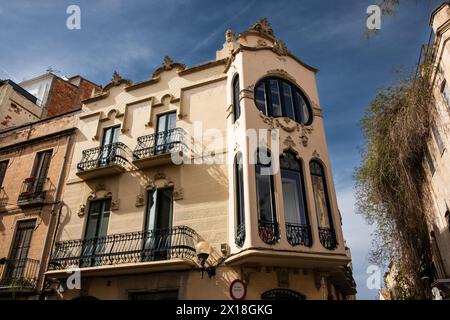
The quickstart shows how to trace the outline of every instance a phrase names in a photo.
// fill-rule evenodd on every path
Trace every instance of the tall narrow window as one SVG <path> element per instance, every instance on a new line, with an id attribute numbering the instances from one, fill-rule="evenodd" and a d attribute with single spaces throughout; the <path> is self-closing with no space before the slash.
<path id="1" fill-rule="evenodd" d="M 145 220 L 145 232 L 143 254 L 143 261 L 163 260 L 168 259 L 173 238 L 176 239 L 176 235 L 172 234 L 172 221 L 173 199 L 173 188 L 166 188 L 164 189 L 157 189 L 149 190 L 147 194 L 147 202 Z"/>
<path id="2" fill-rule="evenodd" d="M 440 153 L 442 155 L 445 149 L 441 136 L 435 122 L 433 120 L 432 125 L 432 129 L 433 135 L 434 137 Z"/>
<path id="3" fill-rule="evenodd" d="M 85 239 L 83 242 L 83 254 L 81 264 L 84 266 L 102 265 L 108 262 L 103 260 L 107 258 L 102 255 L 106 247 L 105 238 L 107 235 L 110 213 L 111 199 L 104 199 L 90 202 L 85 234 Z"/>
<path id="4" fill-rule="evenodd" d="M 316 211 L 319 228 L 319 232 L 320 240 L 323 246 L 329 249 L 334 249 L 337 245 L 336 237 L 332 220 L 332 216 L 327 187 L 324 169 L 321 163 L 314 160 L 310 162 L 310 170 L 315 202 Z"/>
<path id="5" fill-rule="evenodd" d="M 435 172 L 435 168 L 434 164 L 433 159 L 427 147 L 425 150 L 425 157 L 429 167 L 432 176 Z"/>
<path id="6" fill-rule="evenodd" d="M 48 172 L 52 155 L 52 150 L 48 150 L 41 152 L 37 153 L 31 174 L 31 178 L 27 184 L 26 182 L 26 192 L 36 195 L 43 192 L 47 179 Z"/>
<path id="7" fill-rule="evenodd" d="M 8 160 L 5 160 L 0 162 L 0 189 L 2 188 L 4 180 L 4 178 L 6 174 L 7 167 L 9 162 Z"/>
<path id="8" fill-rule="evenodd" d="M 239 96 L 240 88 L 239 79 L 239 75 L 235 76 L 233 83 L 233 99 L 234 117 L 235 122 L 240 117 L 241 113 L 240 101 Z"/>
<path id="9" fill-rule="evenodd" d="M 14 239 L 13 245 L 10 256 L 10 260 L 7 266 L 5 278 L 11 280 L 24 277 L 36 276 L 34 275 L 27 275 L 27 266 L 29 265 L 28 256 L 29 250 L 31 246 L 31 242 L 36 222 L 36 220 L 18 221 L 16 232 Z"/>
<path id="10" fill-rule="evenodd" d="M 242 155 L 239 151 L 235 158 L 234 170 L 235 180 L 235 201 L 236 223 L 236 233 L 235 242 L 237 246 L 242 247 L 245 241 L 246 230 L 245 229 L 245 215 L 244 192 L 243 185 L 244 187 L 243 168 L 243 160 Z"/>
<path id="11" fill-rule="evenodd" d="M 117 142 L 119 142 L 120 126 L 114 126 L 116 127 L 111 127 L 104 129 L 102 144 L 102 152 L 99 161 L 99 167 L 106 166 L 110 165 L 116 161 L 117 147 Z"/>
<path id="12" fill-rule="evenodd" d="M 166 113 L 158 116 L 156 132 L 156 138 L 155 153 L 156 155 L 169 153 L 173 147 L 176 140 L 176 136 L 174 130 L 176 127 L 176 113 L 174 112 Z"/>
<path id="13" fill-rule="evenodd" d="M 448 106 L 450 109 L 450 87 L 445 79 L 444 79 L 441 85 L 441 93 L 443 98 L 447 104 L 447 108 Z"/>
<path id="14" fill-rule="evenodd" d="M 270 163 L 266 164 L 262 161 L 260 152 L 265 152 L 262 150 L 257 151 L 257 162 L 255 166 L 257 201 L 257 207 L 259 218 L 259 236 L 266 244 L 275 244 L 279 239 L 279 228 L 276 216 L 273 175 L 269 174 Z M 270 152 L 266 155 L 270 157 Z"/>
<path id="15" fill-rule="evenodd" d="M 288 241 L 291 245 L 300 245 L 311 246 L 311 234 L 307 209 L 303 175 L 301 164 L 294 154 L 290 152 L 288 152 L 280 158 L 280 162 L 283 191 L 283 198 L 287 237 Z"/>

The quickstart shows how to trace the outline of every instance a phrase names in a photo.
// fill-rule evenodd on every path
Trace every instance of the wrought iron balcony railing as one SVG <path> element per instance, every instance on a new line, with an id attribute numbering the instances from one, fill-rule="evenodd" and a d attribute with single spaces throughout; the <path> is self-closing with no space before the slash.
<path id="1" fill-rule="evenodd" d="M 259 235 L 262 241 L 268 244 L 272 245 L 278 242 L 280 238 L 279 224 L 277 222 L 269 221 L 259 220 L 258 225 L 258 229 Z"/>
<path id="2" fill-rule="evenodd" d="M 336 235 L 334 229 L 329 228 L 325 228 L 319 227 L 319 235 L 320 241 L 325 248 L 332 250 L 336 248 L 338 244 L 337 242 Z"/>
<path id="3" fill-rule="evenodd" d="M 29 177 L 24 180 L 22 184 L 21 191 L 18 198 L 18 204 L 23 205 L 35 203 L 42 203 L 45 201 L 48 189 L 49 180 L 47 177 L 43 178 Z"/>
<path id="4" fill-rule="evenodd" d="M 78 163 L 77 167 L 79 172 L 106 167 L 113 165 L 117 165 L 124 166 L 129 160 L 129 148 L 124 144 L 120 142 L 109 144 L 89 149 L 83 151 L 82 156 L 82 160 Z"/>
<path id="5" fill-rule="evenodd" d="M 127 263 L 135 263 L 152 261 L 169 260 L 174 258 L 178 258 L 195 261 L 196 254 L 195 245 L 198 240 L 198 235 L 194 230 L 186 226 L 178 226 L 167 229 L 155 230 L 143 232 L 136 232 L 110 235 L 103 237 L 99 237 L 80 240 L 72 240 L 56 242 L 53 252 L 50 259 L 49 268 L 51 270 L 65 269 L 70 266 L 87 267 L 106 265 L 113 265 Z"/>
<path id="6" fill-rule="evenodd" d="M 29 290 L 35 289 L 38 282 L 38 276 L 40 261 L 32 259 L 0 259 L 0 288 L 28 289 Z"/>
<path id="7" fill-rule="evenodd" d="M 169 130 L 144 136 L 138 137 L 137 141 L 137 145 L 133 153 L 134 160 L 140 160 L 160 155 L 173 153 L 175 152 L 182 153 L 186 156 L 188 152 L 190 143 L 188 136 L 189 137 L 185 130 L 181 128 L 177 128 Z"/>
<path id="8" fill-rule="evenodd" d="M 246 233 L 246 231 L 245 224 L 241 224 L 237 226 L 236 234 L 235 243 L 238 247 L 242 247 L 245 241 Z"/>
<path id="9" fill-rule="evenodd" d="M 290 244 L 294 246 L 299 245 L 310 247 L 312 243 L 311 229 L 309 225 L 305 225 L 292 223 L 286 223 L 286 229 L 287 239 Z"/>

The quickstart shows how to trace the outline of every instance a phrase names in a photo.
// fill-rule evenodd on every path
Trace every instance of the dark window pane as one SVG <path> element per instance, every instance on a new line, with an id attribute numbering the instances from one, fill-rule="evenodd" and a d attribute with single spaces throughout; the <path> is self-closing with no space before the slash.
<path id="1" fill-rule="evenodd" d="M 282 115 L 281 103 L 280 96 L 280 92 L 278 82 L 277 80 L 273 79 L 269 80 L 270 87 L 271 101 L 271 106 L 272 116 L 277 117 L 281 117 Z"/>
<path id="2" fill-rule="evenodd" d="M 237 75 L 234 80 L 233 87 L 233 96 L 234 116 L 234 120 L 237 120 L 240 116 L 241 112 L 239 96 L 239 89 L 240 91 L 239 82 L 239 78 Z"/>
<path id="3" fill-rule="evenodd" d="M 313 189 L 317 216 L 319 227 L 324 228 L 332 228 L 330 217 L 331 217 L 330 206 L 328 202 L 328 198 L 326 185 L 324 173 L 322 166 L 317 162 L 313 161 L 310 166 Z"/>
<path id="4" fill-rule="evenodd" d="M 244 184 L 243 173 L 243 164 L 242 155 L 243 154 L 239 153 L 236 156 L 235 164 L 236 184 L 236 200 L 237 224 L 242 226 L 245 222 L 244 195 L 243 182 Z"/>
<path id="5" fill-rule="evenodd" d="M 258 210 L 260 219 L 266 221 L 275 221 L 274 217 L 273 206 L 273 200 L 272 179 L 272 175 L 262 175 L 261 171 L 263 167 L 259 165 L 256 165 L 257 198 Z"/>
<path id="6" fill-rule="evenodd" d="M 4 177 L 5 177 L 7 168 L 9 161 L 7 160 L 5 161 L 1 161 L 0 164 L 0 189 L 3 185 Z"/>
<path id="7" fill-rule="evenodd" d="M 285 218 L 287 223 L 299 224 L 306 225 L 308 224 L 306 216 L 306 206 L 304 201 L 305 197 L 303 187 L 301 173 L 284 169 L 282 169 L 281 172 L 282 176 L 283 194 L 285 214 Z"/>
<path id="8" fill-rule="evenodd" d="M 295 120 L 294 106 L 291 85 L 285 82 L 282 83 L 283 88 L 284 108 L 284 110 L 285 116 L 291 119 Z"/>
<path id="9" fill-rule="evenodd" d="M 267 108 L 266 100 L 265 85 L 264 81 L 262 81 L 257 84 L 255 96 L 256 102 L 258 109 L 266 115 L 268 115 Z"/>

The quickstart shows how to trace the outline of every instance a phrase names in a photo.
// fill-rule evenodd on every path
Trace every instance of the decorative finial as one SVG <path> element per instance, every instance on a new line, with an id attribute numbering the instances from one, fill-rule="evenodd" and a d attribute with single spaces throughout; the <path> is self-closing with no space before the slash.
<path id="1" fill-rule="evenodd" d="M 115 85 L 118 85 L 122 79 L 122 78 L 118 72 L 116 71 L 114 71 L 111 82 Z"/>
<path id="2" fill-rule="evenodd" d="M 174 62 L 173 61 L 169 56 L 165 56 L 164 58 L 163 65 L 166 70 L 171 70 L 173 67 Z"/>
<path id="3" fill-rule="evenodd" d="M 226 40 L 226 42 L 233 42 L 235 39 L 235 32 L 233 30 L 229 29 L 228 29 L 225 34 Z"/>
<path id="4" fill-rule="evenodd" d="M 273 37 L 274 37 L 273 29 L 267 19 L 268 18 L 264 18 L 260 20 L 257 23 L 251 27 L 250 30 L 255 31 L 269 35 Z"/>

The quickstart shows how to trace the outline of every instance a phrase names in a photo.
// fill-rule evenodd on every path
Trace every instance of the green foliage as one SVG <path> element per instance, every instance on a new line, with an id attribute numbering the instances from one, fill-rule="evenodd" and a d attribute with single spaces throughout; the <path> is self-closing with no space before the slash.
<path id="1" fill-rule="evenodd" d="M 431 269 L 431 255 L 427 219 L 431 205 L 426 175 L 423 163 L 429 137 L 431 120 L 434 109 L 433 97 L 429 81 L 429 67 L 423 66 L 420 77 L 407 76 L 390 86 L 379 91 L 371 103 L 362 120 L 361 125 L 365 140 L 365 146 L 362 152 L 362 163 L 355 173 L 358 212 L 363 215 L 369 223 L 376 225 L 375 240 L 373 244 L 371 259 L 374 263 L 382 264 L 393 260 L 401 272 L 401 279 L 404 298 L 426 298 L 429 291 L 420 278 Z"/>

